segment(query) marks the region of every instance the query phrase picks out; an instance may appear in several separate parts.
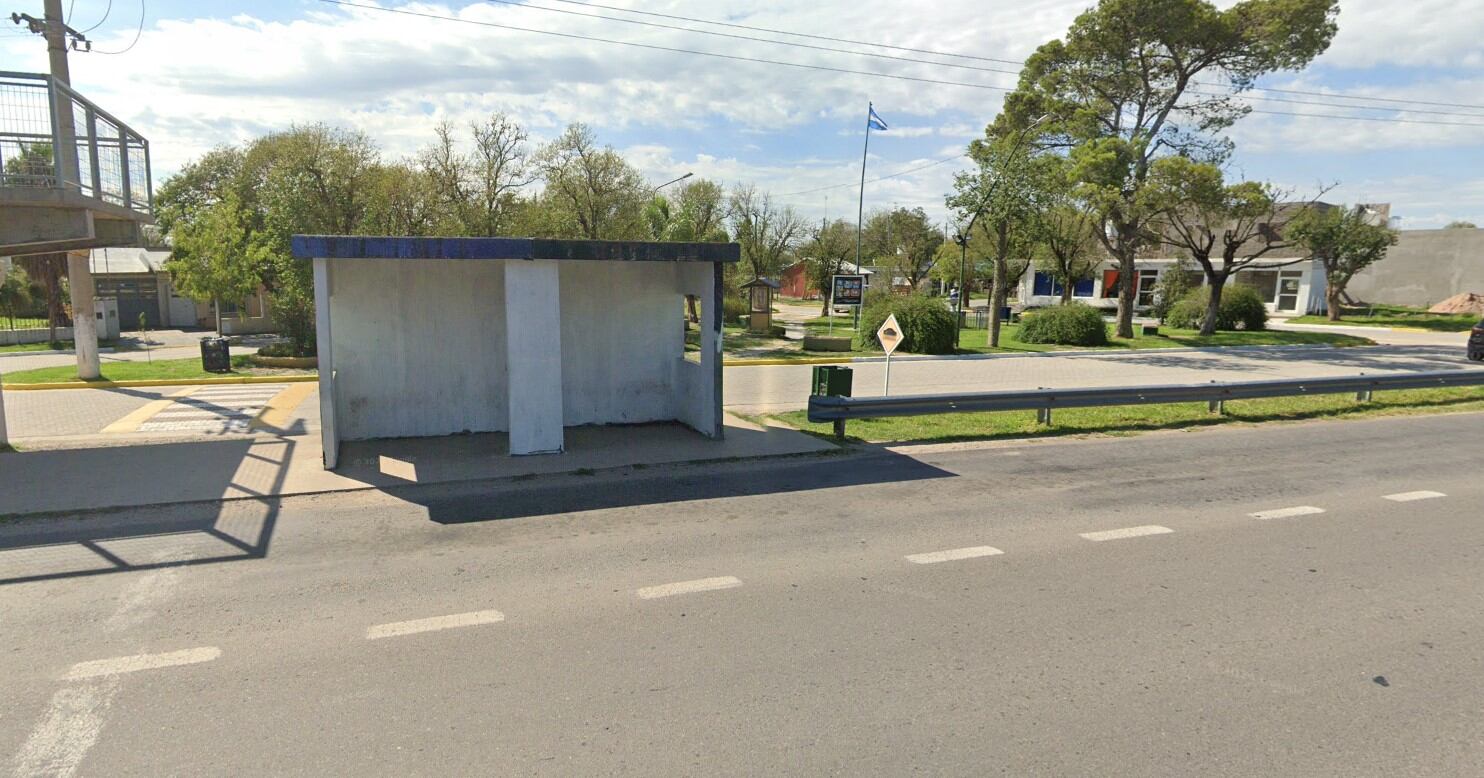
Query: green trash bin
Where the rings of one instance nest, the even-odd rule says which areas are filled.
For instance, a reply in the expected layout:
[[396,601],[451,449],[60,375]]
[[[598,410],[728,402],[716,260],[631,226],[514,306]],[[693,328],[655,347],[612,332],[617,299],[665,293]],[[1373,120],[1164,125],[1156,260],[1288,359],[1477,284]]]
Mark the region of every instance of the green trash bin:
[[813,368],[812,379],[812,393],[817,396],[850,396],[852,391],[853,371],[850,367],[831,365],[820,365]]

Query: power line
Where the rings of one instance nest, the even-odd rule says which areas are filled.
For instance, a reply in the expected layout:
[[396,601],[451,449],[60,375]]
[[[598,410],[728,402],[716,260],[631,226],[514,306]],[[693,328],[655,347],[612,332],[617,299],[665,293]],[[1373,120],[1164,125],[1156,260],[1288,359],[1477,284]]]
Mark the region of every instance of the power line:
[[[964,82],[844,68],[666,46],[517,26],[480,20],[468,19],[405,9],[366,5],[345,0],[318,0],[326,4],[435,20],[461,23],[493,28],[532,33],[569,39],[612,44],[652,50],[712,57],[734,61],[740,61],[846,74],[871,76],[912,82],[1010,92],[1014,89],[981,83]],[[1334,119],[1354,119],[1368,121],[1428,125],[1484,127],[1484,123],[1473,123],[1401,118],[1349,116],[1277,111],[1251,108],[1252,113]]]
[[401,9],[359,4],[342,0],[318,0],[327,4],[437,20],[463,23],[494,28],[533,33],[570,39],[606,43],[644,49],[712,57],[730,60],[840,73],[851,75],[865,75],[914,82],[1012,92],[1011,88],[975,83],[944,80],[792,62],[786,61],[688,49],[531,28]]
[[112,0],[108,0],[103,17],[95,24],[80,32],[84,34],[100,27],[109,17],[111,13]]
[[[1024,66],[1024,61],[974,55],[947,51],[906,47],[879,42],[867,41],[755,26],[611,6],[582,0],[550,0],[560,3],[689,22],[818,40],[970,60]],[[1270,87],[1253,87],[1253,91],[1258,91],[1314,97],[1322,97],[1460,108],[1484,109],[1484,105],[1411,99],[1347,95],[1340,93],[1286,89]],[[1221,86],[1208,82],[1193,82],[1203,86]],[[527,6],[535,9],[540,6]]]
[[[954,161],[967,156],[967,154],[959,154],[937,160],[933,162],[867,180],[866,183],[873,183],[899,177],[931,168]],[[818,187],[810,189],[774,195],[776,197],[785,198],[814,193],[840,188],[857,186],[857,182],[851,181],[845,183]]]
[[142,29],[146,13],[145,0],[140,0],[140,13],[139,20],[134,37],[130,44],[123,49],[118,51],[110,51],[94,50],[94,53],[113,55],[122,54],[127,52],[133,48],[140,40],[142,33]]
[[[787,41],[673,25],[535,5],[519,0],[483,0],[484,2],[640,26],[820,51],[830,52],[921,65],[952,68],[1017,76],[1021,71],[949,62],[934,62],[908,57]],[[1311,105],[1362,110],[1396,112],[1402,109],[1389,106],[1356,105],[1222,92],[1208,92],[1191,89],[1185,93],[1199,96],[1304,105]],[[1484,114],[1410,108],[1405,111],[1412,113],[1484,119]],[[610,9],[612,7],[567,0],[553,0]],[[727,26],[742,26],[725,23],[715,23]],[[696,19],[696,23],[712,23]]]

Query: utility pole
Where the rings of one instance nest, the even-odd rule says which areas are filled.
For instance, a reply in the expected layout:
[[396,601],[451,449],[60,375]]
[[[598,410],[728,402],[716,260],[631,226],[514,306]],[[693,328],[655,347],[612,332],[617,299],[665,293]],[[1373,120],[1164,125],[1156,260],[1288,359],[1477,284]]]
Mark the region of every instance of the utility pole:
[[[67,56],[69,32],[81,39],[67,27],[63,16],[61,0],[44,0],[44,27],[42,31],[47,43],[51,75],[54,83],[51,92],[56,125],[54,129],[60,147],[52,150],[58,186],[65,189],[79,189],[80,179],[72,100],[59,89],[56,85],[70,86],[70,73]],[[89,266],[90,251],[67,251],[68,280],[72,305],[73,336],[79,379],[94,380],[101,377],[95,316],[94,285]]]

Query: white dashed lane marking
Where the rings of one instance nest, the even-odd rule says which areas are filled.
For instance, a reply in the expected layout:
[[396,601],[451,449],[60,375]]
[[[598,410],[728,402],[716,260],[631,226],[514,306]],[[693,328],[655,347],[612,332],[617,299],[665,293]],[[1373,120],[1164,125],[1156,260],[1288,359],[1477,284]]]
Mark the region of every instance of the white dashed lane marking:
[[1090,541],[1099,542],[1153,535],[1168,534],[1174,532],[1170,528],[1157,525],[1145,525],[1111,530],[1084,533],[1080,533],[1080,537]]
[[199,647],[179,651],[155,654],[145,654],[82,662],[74,665],[63,679],[71,681],[155,669],[208,662],[217,659],[221,654],[220,649],[215,647]]
[[383,624],[368,628],[366,638],[370,640],[464,627],[502,622],[505,617],[501,612],[494,610],[486,610],[421,619]]
[[1321,514],[1326,511],[1322,508],[1311,506],[1296,506],[1294,507],[1255,512],[1248,515],[1253,518],[1263,520],[1287,518],[1308,515]]
[[738,587],[742,585],[742,581],[734,577],[724,576],[671,583],[637,589],[636,595],[641,599],[654,599],[678,595]]
[[989,556],[1000,555],[1004,553],[1000,549],[988,546],[976,546],[956,549],[907,555],[905,558],[910,562],[917,564],[930,564]]
[[1418,491],[1407,492],[1385,495],[1382,499],[1398,502],[1408,502],[1447,497],[1444,493],[1433,491],[1422,490]]

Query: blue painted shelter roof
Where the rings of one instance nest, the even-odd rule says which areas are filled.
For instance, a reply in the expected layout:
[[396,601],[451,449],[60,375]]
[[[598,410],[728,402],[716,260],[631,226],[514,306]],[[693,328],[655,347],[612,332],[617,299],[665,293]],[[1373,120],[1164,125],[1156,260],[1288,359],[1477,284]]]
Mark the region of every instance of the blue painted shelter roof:
[[713,262],[737,262],[740,258],[740,246],[735,243],[710,243],[578,240],[530,238],[351,236],[340,235],[293,235],[291,243],[293,256],[300,258],[354,259],[440,259],[495,260],[517,259],[623,261]]

